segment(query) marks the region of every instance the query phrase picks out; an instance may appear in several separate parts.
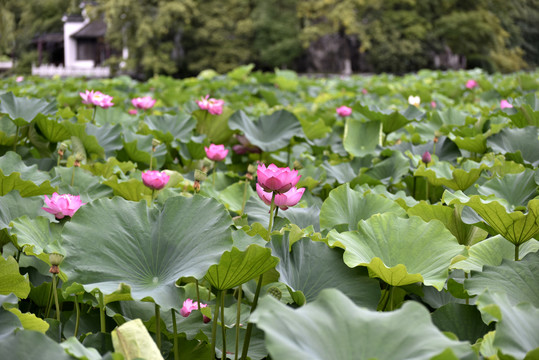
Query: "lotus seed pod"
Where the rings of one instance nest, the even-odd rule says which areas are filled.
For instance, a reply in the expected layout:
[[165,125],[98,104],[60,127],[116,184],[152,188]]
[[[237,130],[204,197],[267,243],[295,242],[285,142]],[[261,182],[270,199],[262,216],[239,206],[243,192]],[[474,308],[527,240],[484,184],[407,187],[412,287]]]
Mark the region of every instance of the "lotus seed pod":
[[195,181],[202,182],[200,181],[205,181],[207,178],[207,174],[201,170],[195,169],[194,178],[195,176]]
[[279,288],[275,287],[270,287],[267,291],[270,295],[279,300],[282,298],[282,293]]

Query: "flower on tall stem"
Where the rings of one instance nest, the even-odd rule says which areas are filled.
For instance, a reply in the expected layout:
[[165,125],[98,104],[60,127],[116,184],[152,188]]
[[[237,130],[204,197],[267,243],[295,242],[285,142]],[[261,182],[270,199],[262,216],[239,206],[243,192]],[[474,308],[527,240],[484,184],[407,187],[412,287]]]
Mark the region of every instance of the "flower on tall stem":
[[469,79],[466,83],[466,85],[465,85],[467,89],[472,89],[479,86],[478,82],[472,79]]
[[102,93],[99,91],[89,90],[91,91],[87,90],[83,93],[79,93],[82,99],[82,103],[85,104],[93,105],[97,107],[107,108],[114,105],[112,102],[113,97]]
[[149,96],[145,96],[143,97],[138,97],[131,100],[132,105],[136,108],[138,109],[147,110],[151,109],[155,104],[156,100]]
[[[303,194],[304,194],[305,188],[299,188],[293,187],[285,193],[280,194],[276,194],[274,199],[275,205],[279,207],[282,210],[286,210],[290,207],[295,206],[300,201]],[[266,205],[271,206],[272,192],[266,192],[257,182],[256,187],[257,194],[260,198]]]
[[67,216],[71,218],[74,214],[81,206],[87,204],[81,202],[80,196],[78,195],[65,194],[61,195],[55,192],[50,199],[46,194],[44,197],[45,204],[49,207],[42,207],[42,209],[54,215],[56,219],[60,220]]
[[301,177],[298,174],[298,170],[292,170],[288,167],[284,168],[277,167],[275,164],[271,164],[267,167],[263,164],[259,164],[257,170],[257,181],[265,192],[274,192],[277,194],[281,194],[288,191],[297,184]]
[[410,95],[408,98],[408,103],[413,106],[419,107],[421,101],[420,96],[416,96]]
[[428,165],[432,160],[431,154],[427,151],[425,151],[422,156],[422,162],[426,165]]
[[211,145],[208,147],[204,147],[206,154],[206,155],[210,160],[217,161],[221,161],[225,159],[229,151],[228,149],[225,149],[224,145],[209,144]]
[[141,176],[144,184],[146,186],[153,190],[159,190],[165,187],[169,180],[170,180],[170,176],[164,172],[162,172],[155,170],[149,170],[143,172]]
[[337,114],[342,117],[347,117],[351,115],[352,113],[352,109],[349,107],[343,105],[337,108],[336,109]]
[[209,95],[205,95],[207,96],[200,99],[202,100],[197,100],[196,102],[200,109],[203,110],[207,110],[210,114],[214,115],[218,115],[222,114],[224,104],[224,100],[220,99],[218,99],[210,98]]

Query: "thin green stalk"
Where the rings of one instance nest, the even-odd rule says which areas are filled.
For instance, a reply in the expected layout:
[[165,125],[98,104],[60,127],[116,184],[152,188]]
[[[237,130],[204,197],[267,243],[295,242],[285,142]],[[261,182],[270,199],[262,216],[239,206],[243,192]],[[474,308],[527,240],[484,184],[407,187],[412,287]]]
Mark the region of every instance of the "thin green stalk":
[[173,328],[173,333],[174,353],[174,360],[179,360],[179,351],[178,346],[177,331],[177,327],[176,318],[175,309],[171,309],[172,314]]
[[221,319],[222,339],[223,343],[222,354],[222,359],[226,359],[226,328],[224,318],[224,303],[226,291],[221,291]]
[[519,248],[520,244],[515,244],[515,248],[514,257],[515,261],[519,261]]
[[249,180],[246,179],[245,181],[243,197],[242,203],[242,207],[241,212],[240,214],[243,215],[245,208],[247,200],[247,196],[249,184]]
[[153,151],[151,151],[150,156],[150,161],[149,168],[150,172],[152,170],[153,158]]
[[413,178],[413,195],[414,199],[417,199],[416,189],[417,185],[417,178],[415,175]]
[[199,286],[198,279],[195,279],[196,290],[197,302],[198,307],[198,311],[200,311],[201,307],[200,309],[200,299]]
[[426,201],[430,200],[429,199],[429,183],[427,179],[426,181]]
[[61,158],[59,154],[58,153],[57,160],[57,167],[59,167],[60,166]]
[[19,263],[21,252],[22,252],[21,249],[17,249],[16,262]]
[[73,166],[72,169],[71,183],[69,184],[73,187],[74,186],[75,172],[76,166]]
[[213,168],[212,181],[212,186],[215,187],[216,173],[217,172],[216,165],[215,166],[214,170]]
[[389,284],[387,290],[386,288],[386,293],[384,294],[385,300],[383,307],[380,309],[383,311],[387,310],[386,309],[392,294],[392,286],[390,285]]
[[80,318],[80,310],[78,302],[78,295],[75,294],[74,306],[76,310],[76,320],[74,334],[75,338],[77,338],[79,326]]
[[106,332],[105,313],[105,311],[104,298],[103,293],[99,292],[99,298],[100,318],[100,322],[101,332],[104,333]]
[[382,148],[384,141],[383,124],[381,121],[380,125],[379,134],[379,144]]
[[[466,305],[469,305],[469,297],[466,297],[465,301]],[[464,275],[465,279],[468,279],[468,273],[464,272]]]
[[273,213],[275,206],[275,202],[276,192],[272,192],[272,197],[270,209],[270,217],[268,229],[268,235],[266,240],[269,241],[271,240],[271,232],[273,225],[274,218]]
[[241,311],[242,291],[242,285],[240,284],[238,288],[237,312],[236,321],[236,329],[235,350],[235,355],[234,359],[236,360],[238,359],[239,345],[240,325]]
[[94,106],[94,109],[92,119],[92,124],[95,124],[95,119],[97,106]]
[[220,291],[218,291],[216,297],[216,302],[215,306],[214,315],[212,319],[213,322],[212,327],[212,350],[210,359],[212,360],[215,359],[216,340],[217,326],[218,317],[219,313]]
[[290,166],[291,152],[291,145],[289,142],[287,149],[287,166],[291,167]]
[[48,302],[44,318],[48,318],[50,313],[50,308],[51,310],[53,296],[52,291],[52,284],[51,284],[49,293],[48,298]]
[[434,141],[433,144],[433,154],[431,155],[435,155],[436,151],[436,141]]
[[160,320],[161,322],[160,315],[160,306],[157,304],[155,304],[155,308],[156,328],[156,342],[157,346],[161,351],[161,337]]
[[19,127],[17,124],[16,128],[15,141],[13,145],[13,151],[16,152],[16,148],[19,138],[18,140],[19,131]]
[[60,308],[58,299],[57,288],[57,279],[56,277],[57,275],[53,273],[52,275],[53,277],[52,281],[53,293],[55,302],[56,312],[56,318],[59,322],[61,321],[60,316]]
[[[249,322],[247,326],[242,352],[242,360],[246,360],[249,347],[250,340],[251,334],[252,333],[253,323]],[[251,310],[251,314],[255,311],[260,293],[262,285],[263,279],[263,274],[261,274],[259,278],[252,305]]]

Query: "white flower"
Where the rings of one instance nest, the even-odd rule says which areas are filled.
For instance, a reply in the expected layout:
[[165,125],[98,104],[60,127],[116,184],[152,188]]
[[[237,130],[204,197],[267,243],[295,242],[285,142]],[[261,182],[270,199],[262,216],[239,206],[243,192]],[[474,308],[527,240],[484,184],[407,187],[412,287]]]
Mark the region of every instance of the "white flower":
[[414,106],[419,107],[420,103],[420,97],[418,96],[414,96],[410,95],[408,98],[408,102],[409,104]]

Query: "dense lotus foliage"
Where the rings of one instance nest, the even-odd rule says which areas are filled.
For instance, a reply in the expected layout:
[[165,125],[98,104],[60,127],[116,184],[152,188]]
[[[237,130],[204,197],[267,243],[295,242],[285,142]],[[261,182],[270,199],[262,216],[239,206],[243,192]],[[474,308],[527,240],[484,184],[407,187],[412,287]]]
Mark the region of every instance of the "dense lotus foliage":
[[423,71],[402,77],[386,75],[325,78],[302,77],[290,71],[251,72],[252,66],[242,66],[224,75],[205,70],[197,77],[180,80],[157,76],[142,84],[124,76],[106,80],[14,78],[0,80],[0,351],[14,359],[267,359],[535,359],[539,358],[539,72],[489,75],[480,71],[456,72]]

